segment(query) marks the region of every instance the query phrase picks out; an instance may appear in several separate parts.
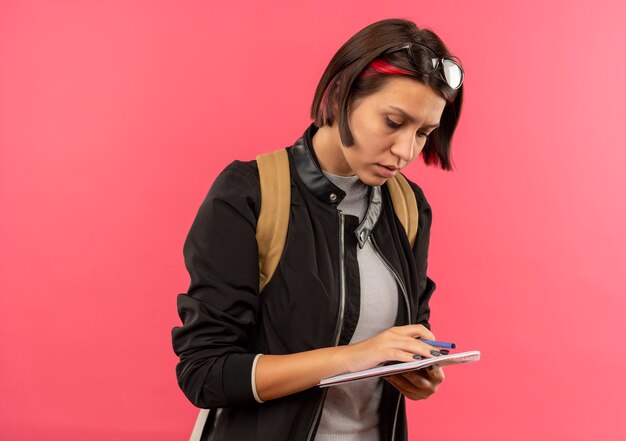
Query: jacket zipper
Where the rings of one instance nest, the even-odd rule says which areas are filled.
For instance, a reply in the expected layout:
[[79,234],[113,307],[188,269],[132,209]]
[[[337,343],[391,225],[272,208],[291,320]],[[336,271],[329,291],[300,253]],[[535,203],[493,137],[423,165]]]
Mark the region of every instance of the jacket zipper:
[[411,312],[409,300],[407,291],[405,286],[398,274],[387,260],[382,254],[372,235],[368,236],[372,244],[374,249],[383,262],[386,266],[391,272],[395,278],[401,289],[406,304],[407,310],[407,319],[409,325],[411,322]]
[[338,318],[336,328],[334,346],[338,346],[343,327],[343,323],[345,308],[345,261],[344,226],[344,215],[341,209],[338,212],[340,223],[339,227],[340,229],[339,233],[340,237],[340,301]]
[[[397,273],[386,259],[382,254],[375,241],[372,235],[370,235],[369,238],[373,246],[374,250],[394,276],[402,291],[405,302],[406,303],[408,324],[411,324],[411,313],[409,300],[408,295],[406,288],[404,284]],[[398,414],[400,403],[402,396],[401,392],[399,394],[394,417],[394,421],[392,429],[392,434],[391,441],[394,441]]]
[[[335,330],[335,336],[333,346],[337,346],[339,342],[343,326],[343,322],[345,309],[345,273],[344,262],[345,258],[344,235],[344,215],[342,210],[338,209],[339,223],[339,234],[340,238],[339,242],[340,260],[340,266],[339,270],[340,278],[340,295],[339,308]],[[312,438],[314,429],[321,414],[322,408],[329,388],[325,388],[322,396],[316,408],[312,422],[307,435],[306,441],[310,441]]]

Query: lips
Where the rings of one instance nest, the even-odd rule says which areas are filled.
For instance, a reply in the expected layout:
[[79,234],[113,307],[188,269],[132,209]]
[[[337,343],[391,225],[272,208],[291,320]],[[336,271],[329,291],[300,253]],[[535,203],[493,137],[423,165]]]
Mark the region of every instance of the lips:
[[391,171],[397,171],[398,169],[398,167],[391,165],[390,166],[382,164],[378,164],[390,170]]
[[387,178],[391,178],[395,175],[398,170],[398,167],[394,166],[388,166],[380,164],[377,164],[377,168],[379,172],[380,175]]

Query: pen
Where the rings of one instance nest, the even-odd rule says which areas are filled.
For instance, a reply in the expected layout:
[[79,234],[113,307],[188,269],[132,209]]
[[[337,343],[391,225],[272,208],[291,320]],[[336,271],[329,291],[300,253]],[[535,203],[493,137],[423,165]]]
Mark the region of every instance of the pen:
[[420,339],[420,341],[421,341],[432,346],[442,348],[449,348],[453,349],[457,347],[456,346],[455,343],[446,342],[442,342],[430,340]]

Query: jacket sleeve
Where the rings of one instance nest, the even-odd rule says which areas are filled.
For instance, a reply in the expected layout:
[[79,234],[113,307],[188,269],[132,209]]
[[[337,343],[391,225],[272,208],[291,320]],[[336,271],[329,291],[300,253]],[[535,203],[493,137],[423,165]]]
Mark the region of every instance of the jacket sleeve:
[[419,216],[418,225],[418,234],[413,249],[413,253],[417,268],[418,280],[419,284],[418,291],[418,303],[416,324],[422,324],[430,330],[430,309],[429,302],[433,293],[436,289],[436,285],[434,281],[428,277],[427,273],[431,226],[432,222],[432,210],[421,188],[410,180],[409,182],[415,193],[417,199]]
[[256,354],[250,352],[250,334],[255,324],[259,305],[258,291],[259,285],[258,251],[255,234],[260,200],[257,169],[235,160],[224,169],[216,179],[198,210],[183,246],[184,262],[191,279],[188,292],[177,295],[177,310],[183,326],[172,328],[172,342],[174,351],[179,358],[176,368],[177,381],[185,395],[195,406],[208,409],[256,402],[250,380]]

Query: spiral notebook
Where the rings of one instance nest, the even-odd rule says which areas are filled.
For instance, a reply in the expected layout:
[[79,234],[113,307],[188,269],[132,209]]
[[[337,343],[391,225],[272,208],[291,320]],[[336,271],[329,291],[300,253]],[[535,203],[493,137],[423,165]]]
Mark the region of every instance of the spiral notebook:
[[480,351],[469,351],[453,354],[445,355],[409,362],[402,362],[393,364],[389,364],[357,372],[341,374],[321,380],[318,385],[320,388],[338,385],[374,377],[381,377],[422,369],[431,365],[444,366],[474,362],[480,360]]

